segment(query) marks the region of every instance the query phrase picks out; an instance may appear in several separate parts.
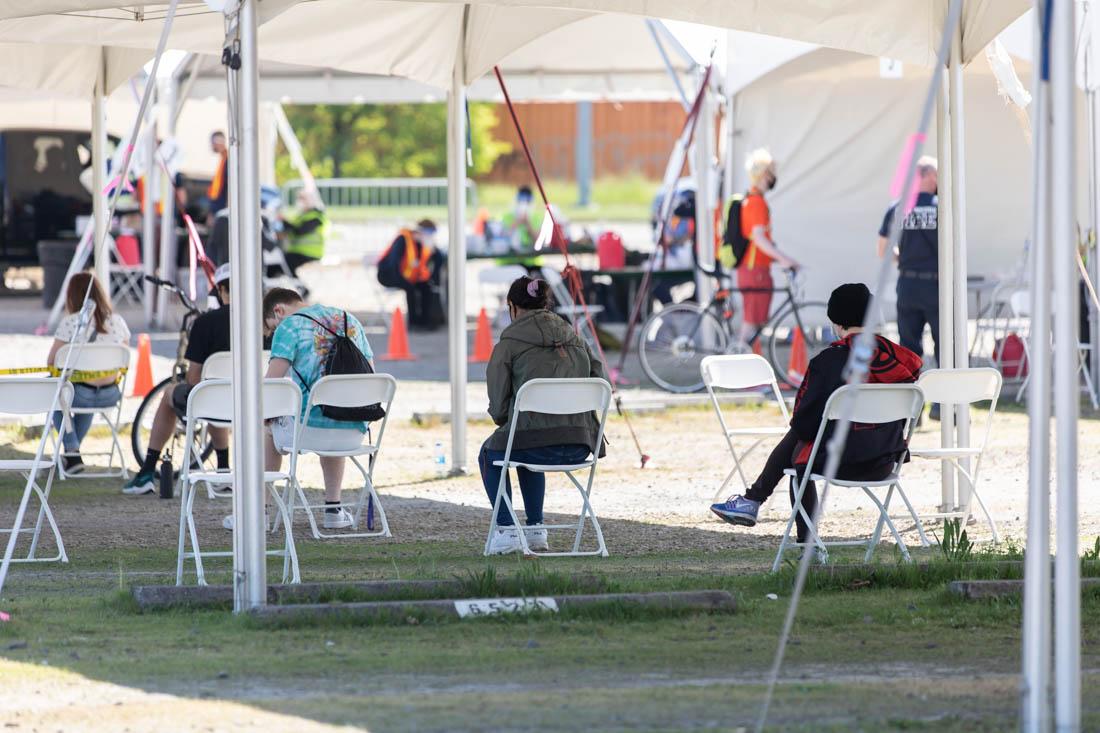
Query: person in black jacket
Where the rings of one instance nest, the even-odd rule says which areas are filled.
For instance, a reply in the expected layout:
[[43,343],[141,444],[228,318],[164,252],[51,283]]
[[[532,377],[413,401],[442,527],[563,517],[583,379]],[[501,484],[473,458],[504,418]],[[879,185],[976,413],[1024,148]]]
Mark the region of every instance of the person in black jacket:
[[[800,480],[806,470],[813,444],[823,419],[825,406],[833,392],[845,384],[844,373],[855,335],[862,331],[861,326],[871,298],[869,289],[863,283],[843,284],[831,293],[827,311],[839,338],[809,362],[807,373],[799,389],[790,423],[791,428],[771,453],[761,474],[745,494],[732,496],[725,502],[712,505],[711,510],[722,519],[736,525],[754,527],[760,506],[769,498],[783,477],[784,470],[794,467]],[[904,421],[880,425],[852,425],[837,474],[838,478],[848,480],[878,480],[888,476],[895,463],[905,452]],[[881,336],[876,336],[876,350],[870,364],[868,383],[914,383],[919,375],[923,360],[915,353]],[[809,516],[813,517],[817,503],[816,486],[810,481],[803,495],[803,506]],[[797,517],[797,537],[799,542],[805,542],[809,532],[800,513]],[[819,450],[811,472],[823,471],[828,451]],[[792,479],[790,489],[792,505],[794,501],[796,482]],[[832,431],[831,425],[826,428],[824,436],[826,442]]]

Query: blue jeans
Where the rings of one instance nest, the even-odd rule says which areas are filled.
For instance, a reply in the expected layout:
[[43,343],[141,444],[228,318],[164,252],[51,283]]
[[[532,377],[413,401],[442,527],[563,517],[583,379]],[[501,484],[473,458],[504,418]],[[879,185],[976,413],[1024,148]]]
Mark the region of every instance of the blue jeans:
[[[511,460],[534,464],[551,465],[569,465],[584,462],[592,454],[587,446],[579,444],[523,449],[512,448]],[[516,468],[528,526],[543,523],[543,508],[545,493],[545,475],[522,468]],[[493,465],[493,461],[504,460],[505,451],[489,449],[484,443],[478,458],[481,476],[491,505],[495,504],[502,471],[501,467]],[[497,516],[497,524],[501,526],[513,526],[513,521],[502,499]],[[507,495],[511,500],[512,494],[509,475],[505,480]]]
[[[114,384],[99,387],[83,384],[74,384],[73,407],[78,408],[107,408],[117,405],[122,397],[119,387]],[[66,453],[75,454],[79,452],[80,444],[90,429],[94,416],[90,414],[76,414],[71,416],[71,424],[74,432],[66,432],[62,437],[63,445]],[[62,417],[61,411],[53,412],[52,420],[56,429],[61,431]]]

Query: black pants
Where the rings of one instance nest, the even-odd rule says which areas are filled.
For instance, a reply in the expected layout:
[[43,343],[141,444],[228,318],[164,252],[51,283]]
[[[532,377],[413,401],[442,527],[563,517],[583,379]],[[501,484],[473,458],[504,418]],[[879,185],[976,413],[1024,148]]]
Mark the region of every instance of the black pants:
[[434,329],[439,327],[443,322],[439,297],[432,282],[416,283],[406,283],[401,286],[406,295],[409,327],[420,329]]
[[900,344],[923,358],[923,332],[926,324],[930,327],[934,343],[934,354],[938,366],[940,362],[939,313],[939,288],[938,281],[934,279],[927,280],[908,277],[903,273],[899,278],[897,286],[897,316]]
[[[789,493],[792,507],[794,506],[797,484],[801,479],[807,467],[803,465],[795,465],[799,444],[798,436],[791,430],[784,436],[770,454],[760,475],[745,494],[745,498],[762,503],[770,497],[784,476],[784,471],[794,467],[798,472],[798,479],[792,478],[789,485]],[[880,480],[890,475],[892,466],[888,464],[869,468],[863,466],[855,467],[842,465],[838,469],[837,478],[850,481],[867,480],[871,481]],[[818,497],[815,482],[809,481],[802,498],[802,505],[808,516],[813,517],[817,509]],[[796,516],[797,536],[798,542],[805,542],[808,537],[808,528],[800,512]],[[823,471],[827,453],[823,449],[818,452],[813,471]]]
[[286,263],[293,277],[297,278],[297,272],[298,268],[307,263],[318,261],[317,258],[310,257],[302,254],[291,252],[286,252],[285,257]]

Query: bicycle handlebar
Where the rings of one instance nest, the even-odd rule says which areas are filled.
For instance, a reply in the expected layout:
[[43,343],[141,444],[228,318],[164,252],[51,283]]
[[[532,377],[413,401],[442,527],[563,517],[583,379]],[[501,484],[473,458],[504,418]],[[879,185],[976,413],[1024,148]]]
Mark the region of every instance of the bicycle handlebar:
[[145,275],[143,279],[157,286],[165,289],[175,294],[178,298],[185,309],[192,313],[198,313],[200,309],[187,295],[182,288],[171,282],[151,275]]

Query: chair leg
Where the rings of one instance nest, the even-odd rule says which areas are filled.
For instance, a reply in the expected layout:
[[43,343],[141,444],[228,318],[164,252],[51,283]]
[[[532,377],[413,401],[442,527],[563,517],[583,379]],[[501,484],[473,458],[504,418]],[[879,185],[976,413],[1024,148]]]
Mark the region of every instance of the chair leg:
[[193,505],[195,497],[197,493],[194,486],[191,486],[188,495],[186,514],[187,525],[193,551],[196,571],[196,579],[197,585],[204,586],[206,585],[201,553],[197,535],[197,530],[193,515]]
[[[880,524],[884,523],[890,530],[906,562],[912,562],[912,559],[904,542],[889,516],[888,509],[895,488],[892,484],[885,498],[885,502],[880,502],[871,490],[865,487],[864,491],[880,511]],[[865,558],[865,562],[869,562],[875,548],[881,536],[881,526],[872,538],[873,542],[869,541],[868,546],[868,552]]]
[[43,518],[47,522],[53,534],[57,548],[57,555],[47,560],[57,560],[64,563],[69,563],[61,534],[49,503],[49,499],[52,487],[54,473],[52,469],[47,478],[46,486],[44,490],[39,486],[36,479],[32,482],[34,491],[39,495],[40,507],[32,540],[31,549],[27,558],[34,559],[41,530]]
[[924,531],[922,522],[900,484],[896,482],[897,491],[915,524],[921,543],[923,547],[930,547],[931,545]]
[[[276,507],[276,518],[281,517],[285,535],[284,540],[284,548],[282,553],[284,562],[282,581],[285,585],[288,581],[288,575],[290,584],[297,584],[301,583],[300,570],[292,529],[292,523],[287,505],[276,487],[272,484],[269,489]],[[290,485],[290,479],[287,483],[288,490]],[[291,496],[293,496],[293,492],[287,491]]]
[[985,516],[991,531],[994,544],[999,544],[999,537],[995,521],[975,488],[971,487],[971,495],[973,499],[976,499]]
[[[782,536],[780,546],[773,564],[772,569],[773,573],[778,572],[784,553],[789,542],[790,532],[796,521],[797,514],[801,507],[801,501],[805,487],[805,482],[800,482],[799,487],[796,493],[794,505]],[[816,528],[814,528],[814,533],[816,537]]]
[[176,585],[179,586],[183,584],[183,572],[185,549],[186,525],[186,516],[188,501],[188,487],[185,482],[181,482],[180,490],[181,494],[180,499],[180,511],[178,544]]

